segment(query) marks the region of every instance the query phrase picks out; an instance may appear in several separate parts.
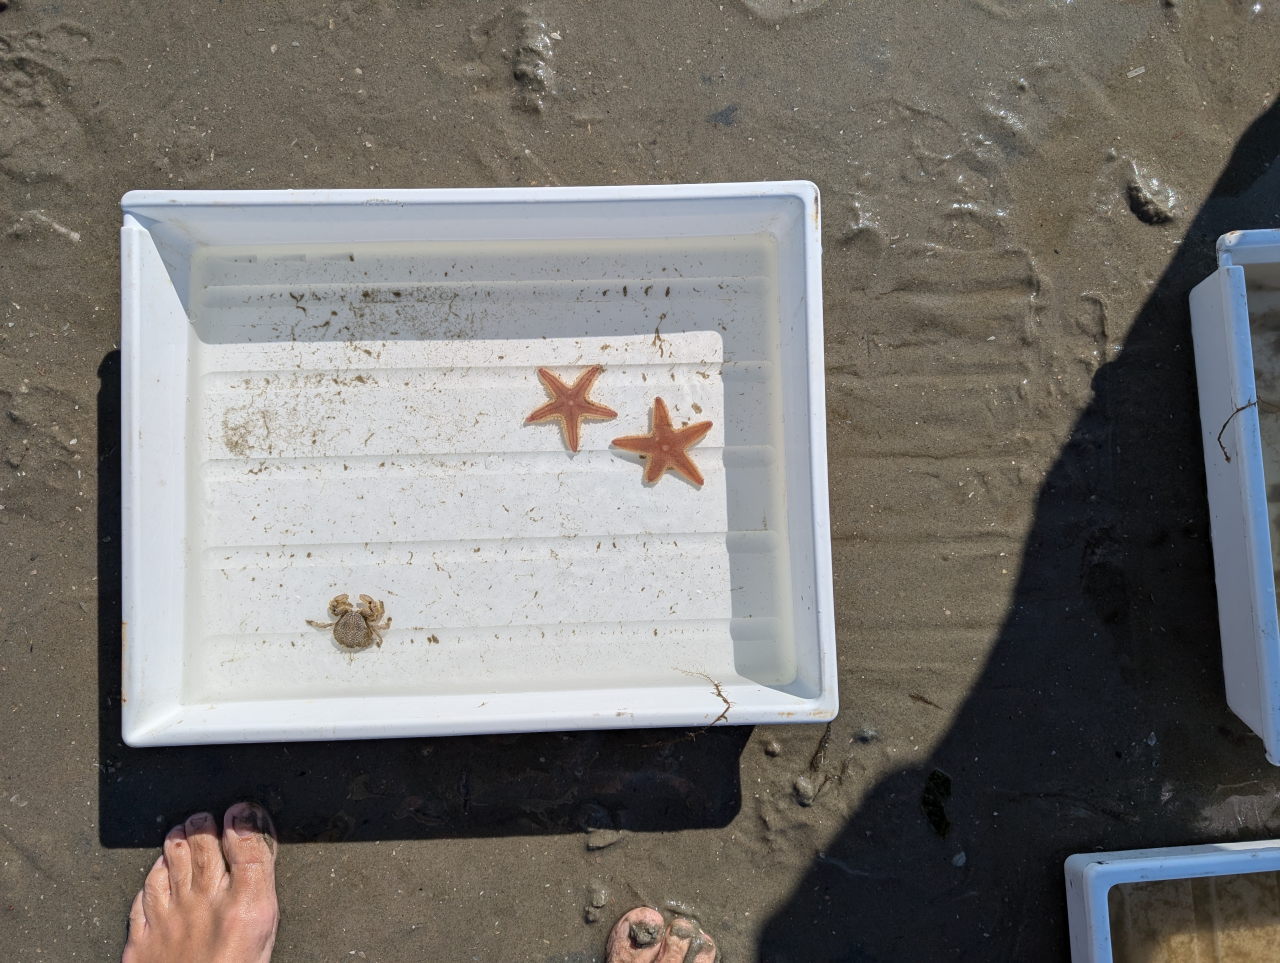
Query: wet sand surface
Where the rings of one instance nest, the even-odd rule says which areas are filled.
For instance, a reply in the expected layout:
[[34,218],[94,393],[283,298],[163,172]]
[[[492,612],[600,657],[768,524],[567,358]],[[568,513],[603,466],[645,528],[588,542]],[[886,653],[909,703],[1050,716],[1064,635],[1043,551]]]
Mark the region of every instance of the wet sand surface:
[[[1280,835],[1280,777],[1224,704],[1186,292],[1213,267],[1212,241],[1226,229],[1280,226],[1280,115],[1266,83],[1280,57],[1280,8],[1270,0],[978,0],[882,4],[814,0],[506,5],[496,2],[61,3],[13,0],[0,15],[0,572],[0,933],[13,960],[106,960],[119,953],[128,904],[169,825],[248,794],[271,807],[282,833],[280,960],[596,961],[610,920],[640,901],[695,914],[736,961],[1066,960],[1062,860],[1073,851]],[[740,180],[812,178],[823,192],[831,490],[842,712],[832,727],[719,728],[703,735],[643,732],[134,751],[119,742],[118,198],[126,189],[535,185]]]

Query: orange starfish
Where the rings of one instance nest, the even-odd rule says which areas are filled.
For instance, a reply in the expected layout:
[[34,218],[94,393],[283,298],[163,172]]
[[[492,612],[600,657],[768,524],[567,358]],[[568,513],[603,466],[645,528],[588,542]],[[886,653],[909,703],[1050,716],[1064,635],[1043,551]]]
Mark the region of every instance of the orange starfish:
[[647,463],[644,479],[646,483],[656,483],[668,469],[673,471],[700,487],[704,482],[703,476],[687,453],[687,449],[701,441],[714,425],[711,421],[700,422],[677,429],[673,427],[667,407],[662,398],[655,398],[652,418],[652,429],[649,435],[627,436],[614,439],[612,443],[616,447],[642,455]]
[[539,378],[553,399],[538,408],[526,418],[525,424],[530,424],[556,420],[560,420],[564,441],[571,452],[579,451],[581,421],[585,418],[603,420],[617,418],[617,412],[586,397],[604,368],[596,364],[583,372],[570,388],[547,368],[539,368],[537,372]]

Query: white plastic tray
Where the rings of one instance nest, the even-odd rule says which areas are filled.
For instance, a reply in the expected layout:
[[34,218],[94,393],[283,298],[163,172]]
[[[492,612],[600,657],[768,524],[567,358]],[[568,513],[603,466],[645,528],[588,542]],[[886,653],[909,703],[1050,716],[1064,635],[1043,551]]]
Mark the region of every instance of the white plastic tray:
[[[123,197],[124,740],[140,745],[830,720],[837,709],[825,447],[818,196],[812,183],[789,182],[655,187],[388,191],[134,192]],[[712,420],[714,429],[691,453],[707,480],[700,490],[671,473],[650,487],[636,458],[609,447],[613,437],[647,432],[654,397],[665,399],[676,422]],[[553,424],[525,425],[524,418],[547,397],[535,374],[542,365],[569,379],[591,364],[605,366],[593,396],[620,412],[616,421],[585,423],[581,453],[570,455]],[[350,654],[305,620],[325,620],[329,598],[342,593],[380,598],[393,622],[382,646]]]
[[1266,478],[1280,484],[1280,231],[1260,230],[1224,234],[1217,243],[1219,268],[1192,291],[1190,300],[1227,700],[1233,711],[1262,738],[1269,761],[1280,765],[1280,626],[1277,621],[1276,580],[1280,565],[1272,529],[1280,515],[1280,488],[1274,494]]
[[1224,876],[1280,870],[1280,841],[1258,841],[1081,854],[1070,856],[1065,864],[1072,963],[1112,963],[1114,958],[1109,901],[1111,887],[1128,883]]

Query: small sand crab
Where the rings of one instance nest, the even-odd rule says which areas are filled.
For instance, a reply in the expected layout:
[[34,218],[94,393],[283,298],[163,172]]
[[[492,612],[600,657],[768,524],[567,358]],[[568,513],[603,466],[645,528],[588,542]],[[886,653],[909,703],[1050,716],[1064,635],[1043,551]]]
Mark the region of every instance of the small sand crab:
[[334,641],[345,650],[362,650],[375,643],[381,647],[382,639],[380,632],[390,628],[392,620],[388,617],[378,625],[385,613],[384,604],[368,595],[361,594],[359,606],[351,604],[348,594],[341,594],[332,599],[328,607],[328,612],[336,621],[325,623],[307,619],[308,624],[317,628],[333,628]]

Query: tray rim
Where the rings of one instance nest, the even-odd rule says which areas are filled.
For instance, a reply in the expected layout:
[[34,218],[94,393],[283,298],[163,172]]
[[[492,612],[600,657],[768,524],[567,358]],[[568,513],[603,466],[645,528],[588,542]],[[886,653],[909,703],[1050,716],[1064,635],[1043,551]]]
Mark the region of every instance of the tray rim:
[[[808,180],[697,184],[490,188],[239,190],[134,190],[122,196],[121,281],[122,700],[122,737],[129,746],[148,746],[348,738],[369,738],[617,728],[813,722],[828,722],[838,713],[838,701],[826,434],[819,189]],[[718,719],[724,706],[709,690],[706,707],[673,707],[671,696],[688,702],[688,686],[492,694],[475,707],[475,694],[354,700],[412,712],[410,717],[369,711],[349,721],[334,723],[336,698],[226,702],[210,706],[185,705],[176,697],[157,714],[153,700],[126,697],[140,683],[138,648],[129,646],[128,632],[142,606],[139,550],[144,496],[137,484],[142,441],[137,430],[143,394],[133,353],[141,339],[143,287],[137,246],[157,208],[295,206],[423,206],[483,204],[793,197],[803,205],[800,242],[805,300],[803,347],[807,361],[809,502],[814,565],[813,614],[817,628],[817,695],[806,699],[763,685],[724,685],[724,694],[735,706],[726,719]],[[255,706],[266,724],[244,724]],[[316,702],[328,708],[317,713]]]

